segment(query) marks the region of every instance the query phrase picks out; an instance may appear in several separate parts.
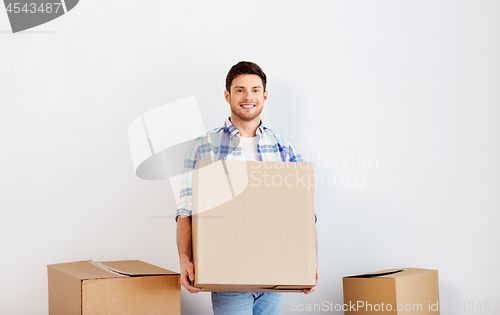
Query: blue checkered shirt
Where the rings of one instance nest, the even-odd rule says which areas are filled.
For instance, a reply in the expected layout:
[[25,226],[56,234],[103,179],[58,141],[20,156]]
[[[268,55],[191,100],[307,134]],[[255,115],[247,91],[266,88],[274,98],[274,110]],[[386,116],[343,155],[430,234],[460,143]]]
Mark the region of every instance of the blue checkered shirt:
[[[187,151],[185,156],[183,176],[180,193],[180,199],[176,215],[176,220],[179,215],[186,215],[191,216],[192,208],[192,174],[197,160],[205,159],[208,160],[244,160],[242,149],[239,145],[239,130],[233,125],[228,117],[225,122],[223,127],[213,129],[202,136],[194,140],[192,144]],[[297,151],[293,144],[285,137],[274,132],[270,129],[263,126],[262,121],[256,131],[258,138],[257,150],[260,161],[297,162],[303,162],[303,158]]]

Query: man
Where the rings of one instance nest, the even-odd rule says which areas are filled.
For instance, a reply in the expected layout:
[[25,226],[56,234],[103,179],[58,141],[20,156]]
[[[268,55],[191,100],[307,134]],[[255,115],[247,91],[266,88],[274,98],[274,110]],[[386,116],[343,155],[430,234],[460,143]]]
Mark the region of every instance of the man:
[[[190,281],[194,281],[194,271],[192,259],[191,227],[192,193],[191,173],[198,159],[219,160],[240,160],[302,162],[302,158],[290,141],[284,137],[275,133],[261,124],[260,115],[268,96],[266,85],[267,81],[266,76],[260,67],[254,63],[243,61],[233,66],[228,73],[226,79],[225,99],[230,105],[231,115],[225,122],[223,127],[211,130],[206,135],[195,140],[186,154],[184,165],[184,176],[176,218],[177,222],[177,242],[181,271],[181,283],[190,293],[196,293],[203,290],[190,285]],[[212,292],[212,301],[214,314],[229,314],[234,315],[245,314],[280,314],[283,303],[283,293],[279,292],[264,293],[260,292]],[[317,266],[317,283],[314,288],[302,290],[306,294],[314,292],[319,282],[320,275]]]

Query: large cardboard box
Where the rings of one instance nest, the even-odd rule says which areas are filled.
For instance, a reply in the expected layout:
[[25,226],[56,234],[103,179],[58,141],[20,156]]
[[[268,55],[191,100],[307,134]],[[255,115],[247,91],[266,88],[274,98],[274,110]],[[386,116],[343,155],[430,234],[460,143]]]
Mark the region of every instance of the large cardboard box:
[[193,253],[195,272],[194,285],[208,291],[227,291],[260,292],[289,291],[298,292],[304,288],[310,288],[315,285],[316,254],[315,249],[314,184],[314,169],[312,163],[235,161],[218,161],[198,160],[193,175],[193,208],[192,219]]
[[417,314],[422,315],[431,314],[436,315],[440,314],[439,309],[439,297],[438,274],[438,270],[433,270],[414,268],[403,268],[399,269],[393,269],[353,276],[343,277],[344,303],[344,310],[346,315],[351,314],[375,314],[383,313],[396,315],[403,314]]
[[140,315],[147,314],[180,315],[180,275],[174,272],[137,260],[95,262],[90,260],[48,265],[49,315]]

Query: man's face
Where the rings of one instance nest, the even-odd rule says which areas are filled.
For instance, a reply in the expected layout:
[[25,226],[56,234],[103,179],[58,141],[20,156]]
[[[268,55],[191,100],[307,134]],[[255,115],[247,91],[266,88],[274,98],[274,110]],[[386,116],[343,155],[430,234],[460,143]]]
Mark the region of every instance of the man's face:
[[263,110],[263,106],[267,98],[267,91],[264,92],[261,78],[257,75],[249,74],[242,74],[233,79],[230,94],[226,89],[225,94],[226,101],[230,104],[232,116],[233,115],[244,121],[250,121],[257,118]]

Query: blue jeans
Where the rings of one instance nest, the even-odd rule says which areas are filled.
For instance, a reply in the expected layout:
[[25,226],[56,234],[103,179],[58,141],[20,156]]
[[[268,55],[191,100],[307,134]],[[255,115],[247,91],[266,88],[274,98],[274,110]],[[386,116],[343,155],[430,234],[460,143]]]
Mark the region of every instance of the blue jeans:
[[284,293],[276,292],[211,292],[213,310],[215,315],[277,315],[281,314],[284,296]]

